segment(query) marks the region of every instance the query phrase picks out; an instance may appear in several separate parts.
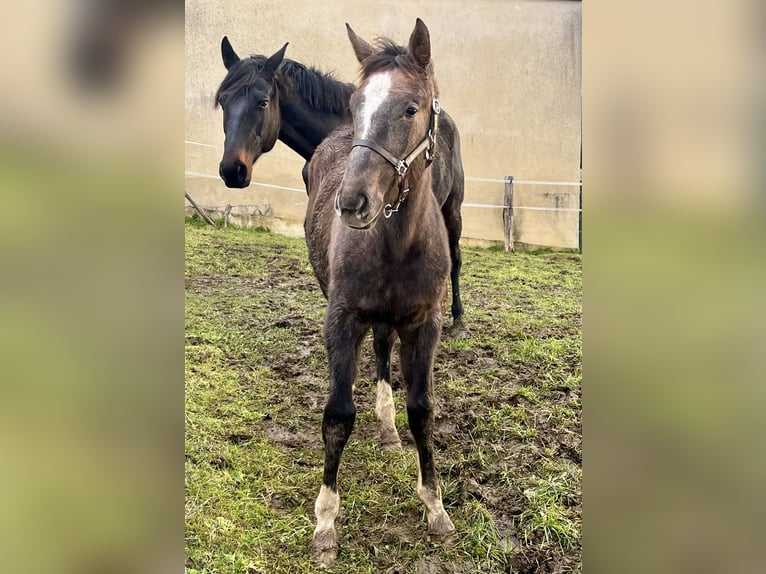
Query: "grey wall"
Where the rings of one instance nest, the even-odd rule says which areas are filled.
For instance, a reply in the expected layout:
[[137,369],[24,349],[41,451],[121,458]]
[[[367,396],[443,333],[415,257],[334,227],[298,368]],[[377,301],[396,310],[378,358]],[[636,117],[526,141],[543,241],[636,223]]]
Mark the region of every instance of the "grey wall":
[[[466,179],[466,203],[502,205],[504,185],[501,180],[511,174],[518,180],[579,181],[581,94],[581,2],[539,1],[390,0],[384,3],[366,0],[323,2],[300,0],[217,1],[186,0],[186,139],[213,147],[186,144],[186,171],[214,176],[209,178],[186,175],[186,190],[203,206],[256,205],[270,216],[269,226],[278,231],[301,234],[306,202],[300,171],[304,161],[280,142],[271,153],[262,157],[255,166],[252,181],[298,189],[289,191],[252,184],[244,190],[229,190],[216,176],[223,145],[222,114],[213,108],[213,96],[225,73],[220,56],[220,39],[226,34],[241,57],[252,53],[271,54],[289,40],[286,57],[335,73],[340,80],[356,82],[358,66],[346,36],[344,22],[348,22],[358,34],[369,40],[381,34],[405,44],[417,16],[423,19],[431,32],[432,50],[442,106],[450,112],[460,128]],[[517,209],[515,239],[522,244],[577,247],[577,211],[540,211]],[[515,185],[515,206],[578,208],[578,191],[575,187]],[[463,206],[465,239],[502,240],[502,210]],[[253,210],[235,207],[233,213]]]

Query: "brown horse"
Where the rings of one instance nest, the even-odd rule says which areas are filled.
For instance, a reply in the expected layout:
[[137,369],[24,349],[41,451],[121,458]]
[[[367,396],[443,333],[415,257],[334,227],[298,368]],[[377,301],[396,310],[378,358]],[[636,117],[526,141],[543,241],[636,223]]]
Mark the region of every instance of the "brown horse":
[[[440,111],[430,54],[430,36],[424,23],[418,18],[406,49],[382,38],[372,47],[347,27],[352,46],[361,65],[361,83],[350,100],[353,126],[339,128],[319,145],[310,163],[308,178],[309,203],[305,226],[310,261],[328,302],[324,328],[330,375],[329,397],[324,410],[322,429],[325,451],[323,482],[315,506],[317,523],[312,542],[314,557],[322,565],[330,565],[337,556],[337,537],[334,522],[340,508],[337,475],[342,453],[356,420],[353,392],[362,340],[372,325],[375,329],[375,345],[390,345],[397,333],[401,342],[400,357],[409,425],[418,450],[418,496],[426,506],[429,532],[434,537],[452,537],[456,529],[444,509],[434,461],[433,442],[433,362],[441,331],[442,301],[451,267],[448,236],[429,166],[435,155]],[[396,435],[391,387],[386,380],[379,380],[376,412],[389,433]]]

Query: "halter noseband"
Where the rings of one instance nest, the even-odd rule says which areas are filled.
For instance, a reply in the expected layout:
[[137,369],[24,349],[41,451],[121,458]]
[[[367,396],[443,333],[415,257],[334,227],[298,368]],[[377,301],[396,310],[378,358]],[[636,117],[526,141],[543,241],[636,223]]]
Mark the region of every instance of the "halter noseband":
[[438,117],[440,113],[440,106],[437,98],[432,98],[432,104],[428,134],[416,147],[413,151],[404,158],[399,160],[387,150],[373,140],[365,139],[354,139],[351,147],[366,147],[376,152],[392,165],[398,174],[398,196],[395,205],[387,204],[384,208],[384,216],[389,219],[393,213],[398,211],[405,200],[409,191],[407,184],[407,177],[412,161],[425,151],[426,167],[431,164],[435,156],[435,142],[438,129]]

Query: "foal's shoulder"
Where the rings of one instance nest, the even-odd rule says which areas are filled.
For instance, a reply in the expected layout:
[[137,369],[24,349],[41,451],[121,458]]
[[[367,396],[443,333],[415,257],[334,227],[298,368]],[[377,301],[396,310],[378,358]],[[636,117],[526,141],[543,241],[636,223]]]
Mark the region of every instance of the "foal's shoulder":
[[317,147],[313,154],[309,164],[307,193],[313,202],[320,187],[332,188],[340,183],[345,165],[345,160],[350,152],[353,139],[353,130],[351,126],[341,126],[329,134]]

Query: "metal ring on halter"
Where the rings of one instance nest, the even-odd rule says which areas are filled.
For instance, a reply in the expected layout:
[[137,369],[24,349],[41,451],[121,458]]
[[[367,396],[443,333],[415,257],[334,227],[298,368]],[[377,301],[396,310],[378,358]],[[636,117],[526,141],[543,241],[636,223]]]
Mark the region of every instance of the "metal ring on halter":
[[390,218],[392,214],[399,211],[399,209],[404,202],[406,198],[410,188],[406,188],[401,190],[397,201],[395,207],[388,203],[384,208],[383,212],[386,219]]

